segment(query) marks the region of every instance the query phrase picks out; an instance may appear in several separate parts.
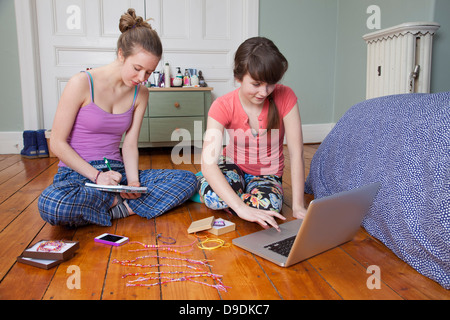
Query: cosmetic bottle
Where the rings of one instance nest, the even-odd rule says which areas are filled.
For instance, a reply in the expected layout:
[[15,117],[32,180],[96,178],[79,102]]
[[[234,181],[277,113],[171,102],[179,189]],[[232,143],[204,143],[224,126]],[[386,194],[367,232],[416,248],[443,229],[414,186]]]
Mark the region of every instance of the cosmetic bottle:
[[168,62],[166,62],[164,68],[165,85],[166,89],[167,88],[171,87],[170,78],[170,67]]
[[183,86],[190,86],[190,75],[188,70],[186,69],[185,68],[185,73],[183,79]]
[[199,78],[198,78],[196,69],[192,69],[191,76],[191,86],[198,87],[199,85]]
[[176,87],[181,87],[183,84],[183,76],[180,70],[180,67],[177,67],[177,73],[173,81],[173,86]]

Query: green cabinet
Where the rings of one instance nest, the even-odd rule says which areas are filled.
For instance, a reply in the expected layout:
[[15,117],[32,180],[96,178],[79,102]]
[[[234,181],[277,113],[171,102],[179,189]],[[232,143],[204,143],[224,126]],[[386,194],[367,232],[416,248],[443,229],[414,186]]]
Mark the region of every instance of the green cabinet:
[[139,147],[173,146],[178,144],[182,141],[187,142],[186,140],[195,141],[201,141],[206,127],[208,113],[211,103],[211,94],[212,88],[150,88],[147,111],[143,121],[139,138]]

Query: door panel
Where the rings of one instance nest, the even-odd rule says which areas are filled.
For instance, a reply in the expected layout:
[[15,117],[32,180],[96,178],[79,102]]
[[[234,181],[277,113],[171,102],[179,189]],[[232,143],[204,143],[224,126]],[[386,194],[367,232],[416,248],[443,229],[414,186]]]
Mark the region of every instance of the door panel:
[[38,0],[36,4],[38,27],[40,67],[44,128],[51,128],[58,101],[69,79],[78,72],[110,63],[116,58],[116,42],[120,33],[118,27],[120,16],[130,7],[136,9],[137,14],[147,19],[154,19],[149,22],[159,34],[163,43],[164,54],[157,70],[161,70],[164,63],[169,62],[173,76],[178,66],[182,69],[193,68],[202,71],[208,86],[214,87],[213,99],[235,89],[235,85],[232,73],[234,52],[241,43],[250,36],[256,36],[258,29],[258,0]]
[[145,15],[145,0],[38,0],[36,4],[38,25],[39,45],[43,107],[44,128],[51,128],[58,101],[69,79],[78,72],[110,63],[116,58],[116,44],[119,34],[118,25],[120,17],[129,7],[134,7],[139,15]]

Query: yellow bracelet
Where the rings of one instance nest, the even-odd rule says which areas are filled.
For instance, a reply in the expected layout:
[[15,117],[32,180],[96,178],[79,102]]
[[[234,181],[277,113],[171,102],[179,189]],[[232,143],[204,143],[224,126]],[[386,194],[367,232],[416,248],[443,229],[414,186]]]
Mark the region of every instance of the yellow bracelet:
[[[214,239],[206,238],[205,240],[201,241],[198,245],[199,248],[201,249],[208,250],[212,250],[217,249],[226,245],[227,245],[226,247],[230,246],[223,240],[221,239]],[[210,243],[208,242],[215,242],[219,244],[215,246],[205,246],[206,243]]]

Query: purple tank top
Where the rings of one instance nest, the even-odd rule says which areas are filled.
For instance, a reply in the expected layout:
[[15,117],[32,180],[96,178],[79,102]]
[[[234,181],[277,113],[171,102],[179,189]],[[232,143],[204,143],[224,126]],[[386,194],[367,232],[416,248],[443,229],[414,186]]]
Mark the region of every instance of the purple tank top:
[[[90,73],[86,72],[90,84],[91,102],[79,110],[73,126],[71,134],[69,135],[68,142],[73,149],[86,161],[101,160],[105,157],[110,160],[114,160],[123,161],[120,152],[120,143],[123,135],[131,126],[134,108],[140,85],[136,86],[133,102],[131,108],[123,114],[110,114],[102,109],[94,103],[93,79]],[[61,160],[58,166],[67,167]]]

